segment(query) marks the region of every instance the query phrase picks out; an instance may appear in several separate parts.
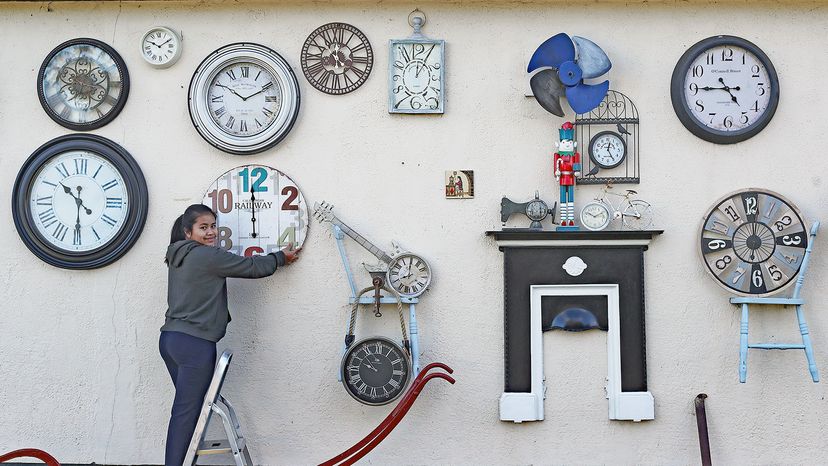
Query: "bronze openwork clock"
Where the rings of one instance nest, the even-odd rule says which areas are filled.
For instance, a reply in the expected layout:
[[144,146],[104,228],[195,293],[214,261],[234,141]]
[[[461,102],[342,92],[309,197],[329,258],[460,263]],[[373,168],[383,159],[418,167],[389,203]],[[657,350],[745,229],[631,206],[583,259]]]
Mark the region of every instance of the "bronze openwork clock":
[[300,60],[303,72],[309,83],[318,90],[333,95],[346,94],[360,87],[367,79],[370,74],[373,64],[373,53],[370,43],[367,38],[360,30],[353,26],[345,23],[334,22],[320,26],[309,35],[302,48]]
[[138,165],[126,150],[111,140],[92,134],[71,134],[56,138],[44,144],[29,157],[18,173],[12,194],[12,214],[17,231],[25,245],[40,259],[54,266],[70,269],[90,269],[104,266],[116,260],[128,251],[140,236],[147,216],[148,196],[146,182]]
[[707,269],[721,286],[738,295],[765,296],[779,292],[794,282],[802,262],[808,243],[807,228],[798,209],[789,201],[779,194],[764,189],[748,188],[727,195],[717,201],[705,217],[700,234],[701,254]]
[[37,90],[40,103],[51,119],[69,129],[81,131],[99,128],[113,120],[124,107],[129,93],[129,76],[125,62],[113,48],[97,39],[79,38],[64,42],[51,51],[44,60],[38,73]]

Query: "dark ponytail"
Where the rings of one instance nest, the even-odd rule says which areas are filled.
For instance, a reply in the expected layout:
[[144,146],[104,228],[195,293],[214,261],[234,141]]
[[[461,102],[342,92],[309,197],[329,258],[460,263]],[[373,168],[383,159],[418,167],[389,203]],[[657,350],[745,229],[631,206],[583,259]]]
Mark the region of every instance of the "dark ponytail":
[[[186,233],[191,232],[194,225],[199,216],[209,214],[216,218],[217,218],[216,213],[209,207],[202,204],[192,204],[185,210],[184,214],[180,215],[175,221],[171,229],[170,238],[170,243],[171,245],[179,241],[186,240]],[[165,264],[167,261],[165,258]]]

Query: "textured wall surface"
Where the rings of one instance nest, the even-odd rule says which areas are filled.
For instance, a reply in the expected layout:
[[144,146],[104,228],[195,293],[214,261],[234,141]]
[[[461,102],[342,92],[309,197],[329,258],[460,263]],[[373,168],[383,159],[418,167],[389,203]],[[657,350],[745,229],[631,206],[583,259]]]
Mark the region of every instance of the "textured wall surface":
[[[751,352],[747,384],[737,383],[739,313],[702,267],[696,243],[701,218],[713,201],[731,190],[755,186],[778,191],[799,206],[807,219],[825,219],[824,77],[828,75],[828,8],[822,3],[692,2],[573,2],[565,3],[320,2],[308,3],[4,3],[0,5],[3,75],[0,97],[0,231],[6,245],[0,275],[4,304],[0,309],[0,452],[23,447],[44,448],[65,463],[160,464],[173,389],[156,347],[166,299],[165,251],[171,221],[225,170],[247,163],[269,164],[292,176],[309,202],[329,200],[344,221],[384,248],[394,239],[430,260],[436,277],[418,308],[423,363],[441,360],[454,368],[458,384],[431,383],[403,422],[364,462],[371,464],[633,464],[693,464],[700,459],[692,398],[706,391],[713,460],[721,464],[827,464],[826,383],[811,383],[802,352]],[[655,398],[656,420],[642,423],[608,421],[603,388],[606,375],[605,333],[544,335],[548,392],[544,422],[513,424],[498,421],[498,398],[503,388],[503,330],[502,255],[483,231],[500,228],[499,198],[528,199],[536,189],[550,202],[558,197],[549,162],[560,120],[523,95],[525,62],[539,42],[560,31],[586,36],[602,46],[613,61],[611,86],[633,98],[641,115],[642,183],[635,188],[657,208],[657,226],[665,230],[645,255],[648,386]],[[380,422],[393,407],[366,407],[353,401],[336,380],[349,291],[333,239],[325,226],[313,224],[300,261],[265,280],[230,282],[233,322],[220,346],[236,350],[225,392],[238,410],[256,461],[264,464],[308,464],[323,461],[351,445]],[[94,271],[68,271],[45,265],[27,250],[14,230],[10,208],[11,187],[22,163],[41,143],[70,132],[51,121],[39,105],[34,82],[42,60],[60,41],[89,36],[110,43],[128,63],[132,86],[125,109],[111,124],[93,132],[118,142],[137,159],[149,184],[150,216],[136,247],[114,264]],[[187,112],[187,88],[194,69],[213,49],[240,40],[259,42],[280,52],[297,72],[302,92],[301,113],[290,135],[278,147],[251,157],[232,156],[211,148],[194,130]],[[782,95],[776,117],[760,135],[738,145],[718,146],[695,138],[679,123],[670,104],[669,83],[675,62],[690,45],[714,34],[739,35],[759,45],[777,66]],[[417,5],[429,15],[425,34],[447,40],[447,112],[440,117],[387,114],[387,40],[409,36],[406,15]],[[352,23],[369,36],[375,51],[375,69],[363,88],[338,98],[320,93],[307,84],[299,68],[300,45],[314,28],[331,20]],[[804,294],[818,364],[828,378],[828,315],[821,307],[828,243],[819,236]],[[184,55],[170,70],[153,70],[138,56],[138,39],[154,24],[184,31]],[[751,329],[754,340],[797,341],[794,312],[755,312]],[[474,200],[445,200],[441,187],[444,169],[474,169],[477,191]],[[382,319],[361,320],[363,333],[397,334],[391,313]],[[353,265],[372,258],[352,242],[347,245]],[[577,192],[579,204],[594,195],[598,187],[582,187]]]

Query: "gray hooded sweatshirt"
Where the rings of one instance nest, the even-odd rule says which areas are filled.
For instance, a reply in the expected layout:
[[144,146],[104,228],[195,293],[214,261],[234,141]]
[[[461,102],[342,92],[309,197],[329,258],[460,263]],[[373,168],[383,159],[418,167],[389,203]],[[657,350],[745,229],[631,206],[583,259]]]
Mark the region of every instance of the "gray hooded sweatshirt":
[[228,308],[226,278],[260,278],[272,275],[278,267],[285,265],[285,255],[281,252],[258,256],[242,257],[226,251],[217,247],[205,246],[193,240],[183,240],[170,245],[166,255],[168,266],[168,307],[165,324],[161,327],[161,331],[175,331],[216,342],[225,335],[227,325],[231,319]]

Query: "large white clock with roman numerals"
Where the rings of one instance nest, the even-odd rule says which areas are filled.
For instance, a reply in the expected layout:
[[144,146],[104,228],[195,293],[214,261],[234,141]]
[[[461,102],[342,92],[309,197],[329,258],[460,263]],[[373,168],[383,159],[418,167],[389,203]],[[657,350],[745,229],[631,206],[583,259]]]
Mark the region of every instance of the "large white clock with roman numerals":
[[794,282],[803,260],[808,244],[809,237],[807,228],[799,211],[792,203],[779,194],[764,189],[748,188],[727,195],[717,201],[705,217],[700,234],[701,254],[706,267],[719,284],[735,294],[754,296],[767,296],[781,291]]
[[275,146],[289,133],[299,112],[300,94],[297,80],[289,64],[276,52],[262,45],[247,43],[238,43],[225,46],[214,52],[203,61],[194,74],[189,89],[189,107],[191,119],[197,130],[206,141],[225,152],[242,155],[257,153]]
[[754,44],[742,38],[731,36],[715,36],[703,40],[689,48],[677,63],[672,76],[671,93],[673,107],[682,124],[695,135],[708,141],[720,144],[728,144],[743,141],[757,134],[770,122],[778,105],[779,95],[779,82],[774,66],[766,54]]
[[69,135],[57,138],[45,144],[32,154],[18,175],[13,194],[13,215],[18,232],[26,245],[39,257],[50,264],[66,268],[92,268],[106,265],[124,254],[134,243],[143,228],[147,211],[147,193],[145,181],[138,165],[125,149],[113,142],[95,135]]

